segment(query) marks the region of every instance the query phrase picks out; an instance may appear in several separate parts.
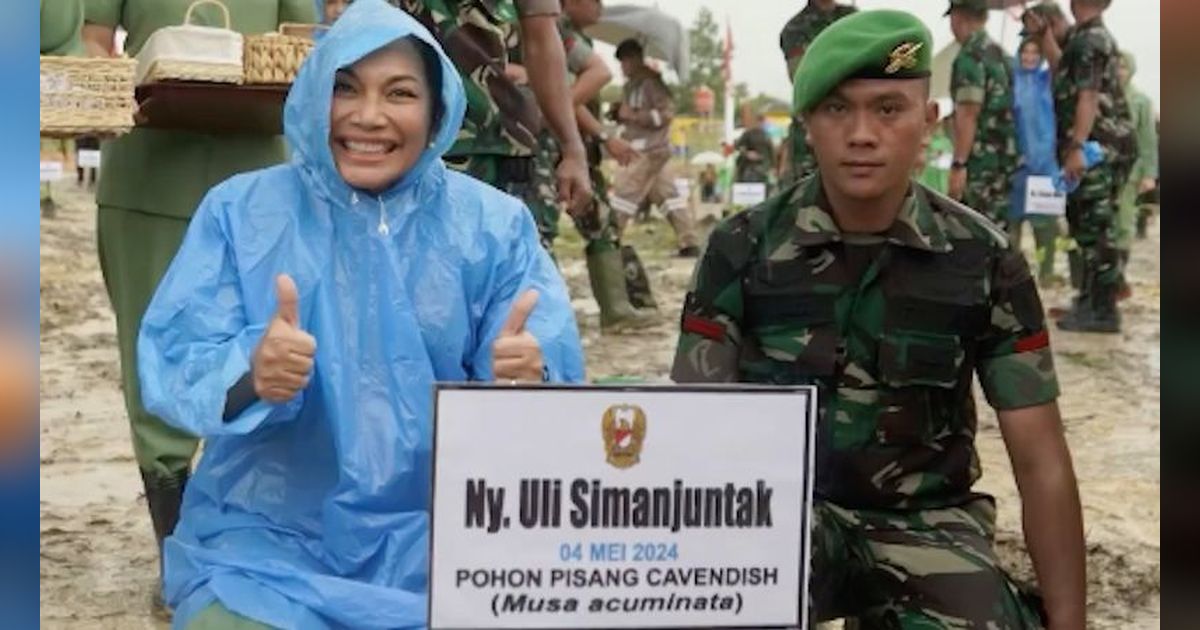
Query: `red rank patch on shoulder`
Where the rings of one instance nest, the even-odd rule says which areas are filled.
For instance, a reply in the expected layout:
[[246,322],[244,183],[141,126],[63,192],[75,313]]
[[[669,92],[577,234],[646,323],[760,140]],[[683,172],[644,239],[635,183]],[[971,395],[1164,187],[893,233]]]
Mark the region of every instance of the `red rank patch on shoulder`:
[[724,325],[716,321],[691,314],[685,314],[682,323],[682,332],[696,334],[711,340],[719,342],[725,342],[725,329]]
[[1043,331],[1018,339],[1015,345],[1016,352],[1028,352],[1041,349],[1046,348],[1050,345],[1049,331],[1044,329]]

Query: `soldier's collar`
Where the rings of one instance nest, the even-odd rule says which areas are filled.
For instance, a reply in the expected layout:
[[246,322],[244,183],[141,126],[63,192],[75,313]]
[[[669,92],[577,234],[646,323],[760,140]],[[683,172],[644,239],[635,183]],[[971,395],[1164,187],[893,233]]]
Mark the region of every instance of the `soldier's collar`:
[[903,246],[934,252],[947,252],[953,249],[935,214],[929,198],[918,184],[913,183],[897,218],[885,234],[890,242]]
[[[913,184],[895,221],[883,234],[887,241],[897,245],[933,252],[946,252],[952,249],[946,234],[936,218],[930,201],[918,185]],[[790,200],[797,208],[795,223],[795,244],[802,247],[825,244],[842,240],[842,234],[833,216],[832,209],[825,195],[818,175],[814,174],[804,183],[797,186]]]

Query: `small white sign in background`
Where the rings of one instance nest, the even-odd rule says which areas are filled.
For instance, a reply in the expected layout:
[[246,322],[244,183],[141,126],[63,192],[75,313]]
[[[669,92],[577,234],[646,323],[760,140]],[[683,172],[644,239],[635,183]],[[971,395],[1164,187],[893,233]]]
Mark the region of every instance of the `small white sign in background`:
[[1067,194],[1056,191],[1051,178],[1042,176],[1030,176],[1027,180],[1025,208],[1027,214],[1061,216],[1065,215],[1067,198]]
[[803,628],[806,623],[815,392],[809,388],[765,389],[650,387],[504,387],[440,385],[436,394],[429,623],[431,630],[514,628]]
[[82,168],[99,168],[101,163],[101,151],[92,149],[82,149],[77,152],[77,165]]
[[762,183],[740,183],[733,183],[732,190],[732,204],[740,206],[747,207],[759,204],[766,199],[766,184]]
[[64,170],[63,162],[59,161],[46,161],[40,161],[40,182],[53,182],[62,179]]

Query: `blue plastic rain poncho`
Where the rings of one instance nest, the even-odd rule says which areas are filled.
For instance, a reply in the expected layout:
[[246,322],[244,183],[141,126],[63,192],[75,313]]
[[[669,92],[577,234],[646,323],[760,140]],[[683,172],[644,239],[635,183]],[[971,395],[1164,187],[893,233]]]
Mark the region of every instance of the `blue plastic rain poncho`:
[[[181,523],[165,544],[165,593],[179,629],[215,599],[234,612],[275,626],[291,628],[411,628],[425,625],[433,382],[491,380],[491,346],[516,296],[531,287],[541,295],[526,328],[539,340],[551,381],[580,381],[583,376],[582,350],[564,282],[540,244],[528,210],[517,200],[464,175],[447,170],[439,158],[456,137],[464,110],[464,91],[454,67],[424,27],[381,0],[357,0],[318,45],[296,79],[285,108],[285,132],[295,154],[291,163],[234,177],[211,190],[195,214],[181,248],[145,314],[138,349],[145,406],[172,424],[206,438],[204,454],[186,491]],[[351,189],[337,174],[329,146],[330,108],[335,72],[394,40],[412,34],[439,50],[444,114],[429,147],[409,173],[378,198]],[[221,420],[227,391],[249,368],[251,355],[276,309],[274,282],[280,272],[294,277],[300,298],[300,325],[318,341],[312,382],[294,401],[280,406],[259,401],[229,422]]]
[[1018,56],[1014,63],[1014,116],[1016,121],[1018,144],[1023,157],[1023,164],[1013,178],[1014,185],[1010,193],[1012,213],[1011,219],[1020,219],[1025,215],[1024,209],[1028,176],[1051,176],[1058,172],[1055,113],[1051,88],[1051,72],[1044,62],[1032,71],[1023,67]]

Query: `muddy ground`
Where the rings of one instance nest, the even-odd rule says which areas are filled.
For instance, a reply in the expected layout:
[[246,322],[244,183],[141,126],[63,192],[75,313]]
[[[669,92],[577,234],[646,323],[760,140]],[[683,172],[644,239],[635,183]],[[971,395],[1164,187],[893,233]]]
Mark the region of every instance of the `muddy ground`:
[[[95,245],[95,209],[91,195],[68,182],[56,187],[57,217],[43,220],[41,242],[41,536],[41,607],[43,628],[162,629],[169,625],[149,612],[156,575],[154,542],[129,437],[120,388],[114,323],[98,266]],[[1063,395],[1060,401],[1081,487],[1087,529],[1091,627],[1103,629],[1159,628],[1159,478],[1159,288],[1157,231],[1137,246],[1129,271],[1135,296],[1124,305],[1125,334],[1109,337],[1054,333],[1054,345]],[[695,261],[673,258],[673,233],[663,221],[635,224],[629,236],[645,261],[662,309],[663,325],[635,335],[601,336],[581,254],[582,246],[572,227],[565,223],[556,249],[571,290],[584,338],[590,378],[630,376],[665,381],[674,347],[680,300]],[[980,488],[996,495],[999,501],[998,548],[1004,561],[1019,576],[1033,575],[1021,543],[1019,502],[994,416],[984,407],[978,443],[984,468]],[[1065,304],[1069,293],[1062,286],[1043,289],[1046,305]]]

